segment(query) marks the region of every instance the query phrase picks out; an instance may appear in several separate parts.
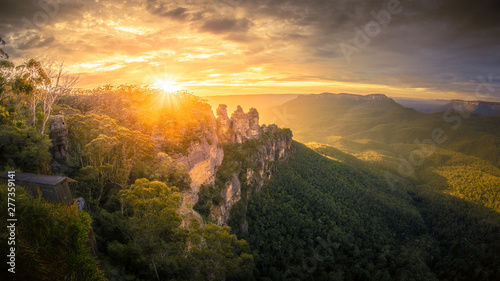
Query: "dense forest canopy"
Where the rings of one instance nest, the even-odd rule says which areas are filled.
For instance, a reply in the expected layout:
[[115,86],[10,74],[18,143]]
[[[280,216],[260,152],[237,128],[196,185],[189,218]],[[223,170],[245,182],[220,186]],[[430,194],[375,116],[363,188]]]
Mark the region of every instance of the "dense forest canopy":
[[265,185],[261,191],[251,198],[248,207],[248,233],[241,234],[249,243],[253,250],[260,280],[496,280],[500,278],[500,244],[498,240],[500,232],[500,215],[487,208],[432,191],[419,188],[414,181],[392,187],[387,185],[383,176],[377,176],[375,168],[371,172],[358,165],[347,165],[326,158],[299,143],[295,143],[297,151],[296,157],[279,167],[275,177]]

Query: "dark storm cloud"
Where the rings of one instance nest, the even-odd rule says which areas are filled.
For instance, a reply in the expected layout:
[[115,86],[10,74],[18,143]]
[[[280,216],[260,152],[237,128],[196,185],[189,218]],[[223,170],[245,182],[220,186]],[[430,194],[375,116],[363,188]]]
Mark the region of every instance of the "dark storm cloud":
[[200,31],[213,33],[216,34],[222,34],[236,32],[247,32],[252,25],[250,21],[246,19],[228,19],[222,18],[224,19],[214,19],[206,21],[200,28]]
[[24,1],[8,0],[4,0],[0,5],[0,24],[5,25],[12,25],[20,22],[20,18],[32,15],[39,9],[39,7],[35,8],[37,1],[29,1],[31,0]]
[[[276,17],[292,22],[308,25],[315,24],[329,30],[335,30],[345,25],[349,26],[363,24],[371,17],[370,13],[372,10],[377,11],[386,7],[388,0],[374,0],[370,1],[352,0],[311,0],[307,1],[299,0],[244,0],[240,6],[246,8],[250,16],[258,17],[258,15]],[[455,27],[472,30],[498,25],[500,21],[500,2],[495,0],[474,1],[468,0],[400,0],[401,5],[405,8],[405,15],[411,18],[416,25],[421,21],[434,20],[453,23]]]
[[392,16],[389,24],[380,31],[359,54],[355,54],[355,63],[347,63],[339,47],[340,42],[352,44],[356,35],[355,27],[362,29],[375,18],[371,14],[386,8],[388,1],[324,1],[320,0],[304,1],[284,0],[270,1],[244,1],[243,6],[255,13],[249,13],[250,18],[271,17],[285,21],[292,26],[308,28],[306,33],[302,32],[303,38],[297,39],[291,36],[285,36],[281,38],[300,44],[314,56],[332,60],[332,65],[344,65],[343,71],[355,75],[358,70],[363,69],[358,75],[371,76],[366,73],[377,72],[382,79],[397,81],[401,84],[409,84],[424,87],[463,91],[464,84],[450,84],[443,78],[452,75],[459,82],[475,83],[478,76],[492,73],[500,76],[500,71],[498,46],[500,46],[500,26],[500,2],[491,0],[481,1],[422,0],[400,1],[403,12]]
[[31,38],[28,39],[17,46],[18,50],[23,50],[41,48],[49,45],[53,42],[55,41],[55,37],[51,36],[52,37],[45,38],[41,36],[36,35]]
[[169,17],[177,19],[185,19],[187,15],[187,13],[186,15],[187,9],[182,7],[179,7],[161,14],[161,16]]
[[79,17],[83,7],[89,3],[93,3],[93,1],[81,1],[59,0],[46,1],[42,0],[25,0],[21,1],[13,0],[2,0],[0,7],[0,27],[4,33],[15,31],[31,29],[41,29],[46,25]]
[[148,0],[146,3],[146,8],[151,14],[156,15],[163,17],[167,17],[175,19],[182,20],[186,19],[189,15],[188,13],[188,9],[182,7],[170,8],[168,4],[164,2],[160,1],[152,0]]

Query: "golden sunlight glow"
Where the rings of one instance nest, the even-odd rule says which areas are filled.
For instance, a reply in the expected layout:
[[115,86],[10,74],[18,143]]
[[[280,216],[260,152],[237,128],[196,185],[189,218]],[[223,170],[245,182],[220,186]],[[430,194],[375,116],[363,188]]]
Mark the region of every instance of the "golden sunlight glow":
[[155,86],[154,84],[154,86],[159,88],[165,92],[170,93],[174,93],[182,89],[182,86],[172,81],[157,81]]
[[[152,67],[147,70],[148,74],[146,78],[147,82],[151,85],[152,88],[158,89],[165,93],[175,93],[179,91],[184,89],[181,83],[178,82],[180,75],[177,71],[173,70],[169,71],[164,67],[160,67],[152,68]],[[175,75],[172,73],[178,73]]]
[[178,101],[177,92],[183,90],[183,87],[178,83],[177,83],[175,78],[164,75],[164,80],[156,79],[152,87],[157,89],[160,91],[155,101],[159,108],[164,109],[176,109],[178,106]]

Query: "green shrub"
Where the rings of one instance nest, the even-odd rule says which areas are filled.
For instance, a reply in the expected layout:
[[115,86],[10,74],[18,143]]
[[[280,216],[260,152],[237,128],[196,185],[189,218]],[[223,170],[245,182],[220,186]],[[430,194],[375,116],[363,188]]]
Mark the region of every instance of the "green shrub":
[[[22,188],[16,188],[15,202],[17,223],[16,221],[16,280],[106,280],[102,271],[99,267],[96,258],[91,253],[90,247],[93,243],[88,236],[92,233],[90,215],[83,211],[78,211],[77,205],[66,205],[49,203],[40,198],[34,198]],[[3,184],[0,188],[0,206],[3,210],[7,210],[7,187]],[[8,224],[4,212],[1,212],[1,226],[4,230]],[[7,252],[7,241],[1,241],[2,252]],[[7,272],[6,263],[2,263],[2,272]],[[2,240],[7,238],[6,235],[2,235]]]

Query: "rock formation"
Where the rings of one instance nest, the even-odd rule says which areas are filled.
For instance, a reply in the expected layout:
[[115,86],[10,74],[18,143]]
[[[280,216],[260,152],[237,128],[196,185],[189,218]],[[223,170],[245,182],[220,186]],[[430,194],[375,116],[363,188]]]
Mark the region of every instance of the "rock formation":
[[214,182],[217,169],[221,164],[224,156],[224,152],[218,137],[217,122],[211,111],[210,114],[211,118],[208,123],[202,124],[200,132],[198,134],[198,140],[191,143],[185,154],[179,154],[173,157],[178,163],[182,163],[189,173],[191,180],[191,189],[187,191],[183,192],[183,200],[180,212],[184,217],[183,225],[186,225],[191,217],[195,217],[201,221],[201,216],[194,211],[193,207],[198,201],[198,193],[202,184],[209,184]]
[[[219,128],[220,134],[224,139],[228,139],[233,140],[232,142],[241,144],[247,140],[252,139],[256,139],[260,137],[261,132],[261,128],[259,124],[259,113],[255,108],[251,108],[248,113],[245,114],[242,108],[238,106],[235,112],[231,116],[230,122],[227,118],[227,113],[225,105],[220,105],[217,111],[218,117],[218,124],[222,125],[225,127]],[[226,129],[228,125],[232,129]]]
[[251,108],[247,114],[248,118],[249,126],[249,131],[248,133],[249,139],[256,139],[260,137],[259,113],[258,112],[255,108]]
[[234,173],[232,179],[232,180],[226,183],[225,188],[221,192],[221,196],[223,200],[222,204],[217,206],[213,206],[213,209],[211,213],[217,224],[220,225],[224,224],[229,218],[230,213],[229,212],[236,202],[238,202],[241,198],[241,183],[238,177],[238,173]]
[[217,131],[219,139],[219,141],[223,144],[232,143],[234,140],[234,133],[232,130],[231,125],[231,121],[228,116],[227,111],[227,106],[222,104],[220,104],[216,112],[217,114]]
[[240,106],[238,106],[236,110],[231,116],[232,129],[235,135],[235,143],[242,143],[246,140],[249,139],[249,125],[248,116],[245,114]]
[[53,160],[51,163],[51,169],[54,174],[59,174],[64,173],[68,171],[67,162],[69,148],[69,144],[68,131],[66,124],[62,115],[55,115],[53,120],[50,125],[50,131],[49,136],[52,141],[52,156]]
[[220,195],[223,200],[218,206],[213,206],[211,217],[217,224],[225,224],[229,218],[231,207],[244,196],[241,189],[242,185],[252,186],[254,190],[260,190],[266,180],[270,178],[273,172],[274,162],[288,158],[292,143],[292,137],[291,132],[285,133],[275,125],[265,126],[259,126],[259,114],[255,108],[251,108],[247,114],[239,105],[229,119],[226,105],[221,105],[216,109],[217,119],[210,112],[212,119],[207,123],[202,124],[197,140],[192,142],[186,153],[175,156],[176,161],[184,164],[191,178],[191,189],[185,192],[180,212],[184,216],[183,225],[187,225],[192,217],[202,221],[201,217],[193,208],[199,200],[198,195],[200,188],[203,184],[211,185],[215,184],[216,175],[225,155],[223,145],[240,144],[252,139],[259,140],[263,134],[267,134],[266,141],[248,155],[256,169],[245,169],[233,174],[232,178],[221,187]]
[[[242,169],[233,175],[232,179],[226,183],[220,194],[223,200],[221,204],[212,207],[211,212],[211,216],[217,224],[222,225],[228,222],[230,211],[233,206],[245,196],[249,198],[251,191],[260,191],[266,180],[270,179],[273,175],[276,164],[287,159],[293,155],[292,144],[292,135],[290,131],[283,130],[274,125],[267,126],[262,125],[262,133],[267,134],[266,141],[261,141],[261,145],[257,147],[247,159],[248,163],[251,168]],[[242,231],[248,228],[244,221],[241,226]],[[246,193],[242,193],[242,184],[247,186]],[[259,132],[259,137],[262,135]]]
[[52,150],[53,158],[58,161],[67,161],[67,155],[69,147],[68,130],[66,124],[62,115],[56,115],[53,120],[50,126],[50,133],[49,135],[52,140],[52,145],[53,143]]

